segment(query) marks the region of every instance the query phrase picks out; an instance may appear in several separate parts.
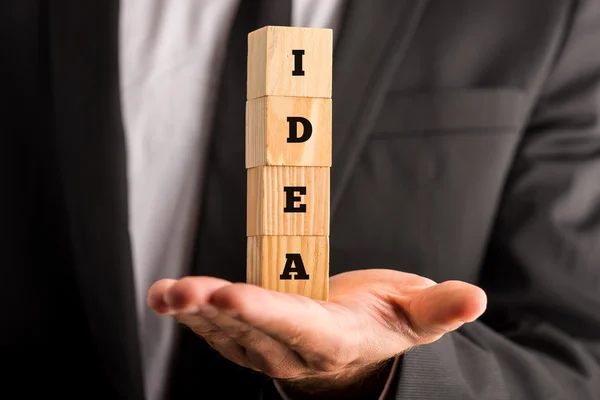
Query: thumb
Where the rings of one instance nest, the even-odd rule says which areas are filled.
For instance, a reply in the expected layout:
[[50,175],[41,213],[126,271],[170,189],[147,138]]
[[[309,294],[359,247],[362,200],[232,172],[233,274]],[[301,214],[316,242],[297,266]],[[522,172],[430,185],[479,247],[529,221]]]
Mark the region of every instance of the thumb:
[[459,328],[465,323],[471,322],[481,316],[485,310],[487,302],[487,296],[481,288],[461,281],[446,281],[423,289],[413,294],[408,305],[408,315],[418,336],[425,344],[438,339],[441,335]]

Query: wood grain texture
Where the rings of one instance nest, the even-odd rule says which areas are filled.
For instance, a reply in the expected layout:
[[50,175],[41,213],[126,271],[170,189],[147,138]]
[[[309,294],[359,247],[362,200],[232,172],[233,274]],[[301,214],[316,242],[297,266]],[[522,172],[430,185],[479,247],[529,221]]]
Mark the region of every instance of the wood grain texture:
[[[325,236],[253,236],[247,238],[247,282],[270,290],[301,295],[317,300],[328,300],[329,288],[329,238]],[[307,280],[294,279],[288,280],[281,280],[280,276],[286,264],[286,256],[289,252],[301,254],[304,267],[309,276]]]
[[[247,169],[247,236],[273,235],[304,236],[329,236],[330,192],[330,168],[326,167],[261,166]],[[296,207],[303,203],[306,207],[306,212],[283,212],[286,205],[286,196],[285,187],[306,187],[306,195],[297,195],[302,199],[295,203]]]
[[[330,98],[332,91],[332,70],[333,38],[332,29],[268,26],[252,32],[248,35],[248,53],[247,100],[269,95],[282,96],[315,97]],[[293,76],[294,62],[293,50],[304,50],[303,63],[304,76]]]
[[[246,107],[246,168],[268,165],[299,166],[331,166],[332,156],[332,100],[323,98],[265,96],[248,101]],[[310,123],[312,130],[310,138],[304,142],[288,142],[290,127],[287,117],[299,117],[306,118]],[[294,123],[300,138],[304,133],[304,126],[300,123]]]
[[[246,108],[247,236],[247,282],[272,290],[301,295],[320,300],[328,300],[329,289],[330,169],[332,162],[332,81],[333,37],[331,29],[268,26],[249,33],[248,39],[247,99]],[[313,133],[307,141],[290,140],[290,123],[294,124],[296,139],[305,137],[306,125]]]

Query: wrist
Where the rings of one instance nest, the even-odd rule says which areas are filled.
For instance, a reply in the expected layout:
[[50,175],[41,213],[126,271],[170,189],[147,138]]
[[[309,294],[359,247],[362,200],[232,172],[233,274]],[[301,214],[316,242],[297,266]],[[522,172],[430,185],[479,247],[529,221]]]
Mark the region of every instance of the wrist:
[[358,369],[341,372],[325,376],[288,380],[280,380],[278,382],[283,391],[291,398],[295,400],[314,399],[328,399],[332,400],[339,399],[344,399],[348,400],[353,399],[378,398],[387,382],[394,362],[394,358],[372,365]]

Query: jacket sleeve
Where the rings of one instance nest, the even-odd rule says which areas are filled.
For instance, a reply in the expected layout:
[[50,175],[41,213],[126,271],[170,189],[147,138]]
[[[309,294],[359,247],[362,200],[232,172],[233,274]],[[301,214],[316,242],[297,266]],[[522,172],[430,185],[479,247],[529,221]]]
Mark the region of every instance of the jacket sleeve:
[[600,0],[575,2],[570,25],[553,65],[535,98],[525,131],[505,186],[479,283],[488,293],[488,309],[481,319],[445,336],[435,343],[415,348],[402,355],[397,378],[395,399],[491,400],[503,399],[550,400],[554,399],[575,400],[600,399]]

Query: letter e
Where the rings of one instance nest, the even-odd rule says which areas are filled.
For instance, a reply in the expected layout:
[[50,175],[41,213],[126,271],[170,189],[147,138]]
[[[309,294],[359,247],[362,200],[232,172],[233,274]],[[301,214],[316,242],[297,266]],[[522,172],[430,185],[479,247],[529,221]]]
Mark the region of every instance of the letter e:
[[285,213],[306,213],[306,204],[300,204],[297,206],[294,204],[302,200],[300,196],[296,196],[296,192],[301,195],[306,195],[306,187],[284,187],[284,191],[286,195],[286,198],[284,210]]

